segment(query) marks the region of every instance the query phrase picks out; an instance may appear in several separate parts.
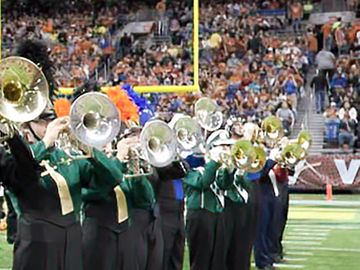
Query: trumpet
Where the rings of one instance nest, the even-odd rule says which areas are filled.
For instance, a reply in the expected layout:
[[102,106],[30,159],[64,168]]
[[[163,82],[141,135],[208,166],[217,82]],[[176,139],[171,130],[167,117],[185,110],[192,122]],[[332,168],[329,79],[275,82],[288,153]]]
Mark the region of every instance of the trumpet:
[[48,103],[49,86],[45,76],[42,71],[38,68],[36,64],[25,58],[19,57],[10,57],[3,59],[0,63],[0,132],[0,142],[3,142],[12,137],[13,137],[17,129],[17,124],[31,121],[38,117],[45,109]]

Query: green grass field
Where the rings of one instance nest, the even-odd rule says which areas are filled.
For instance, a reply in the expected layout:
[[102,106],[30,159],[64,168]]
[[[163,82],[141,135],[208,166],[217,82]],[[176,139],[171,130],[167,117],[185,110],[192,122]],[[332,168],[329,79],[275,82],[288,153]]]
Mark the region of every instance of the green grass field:
[[[284,241],[286,256],[285,255],[286,262],[278,265],[279,269],[329,270],[355,270],[360,269],[360,207],[354,206],[332,206],[326,205],[292,205],[290,209],[289,220]],[[0,233],[0,270],[7,270],[11,268],[11,252],[12,246],[6,245],[4,233]],[[292,200],[324,200],[324,196],[320,195],[291,195]],[[360,195],[338,195],[334,197],[334,201],[360,201]],[[186,253],[185,260],[184,270],[189,270],[188,257]]]

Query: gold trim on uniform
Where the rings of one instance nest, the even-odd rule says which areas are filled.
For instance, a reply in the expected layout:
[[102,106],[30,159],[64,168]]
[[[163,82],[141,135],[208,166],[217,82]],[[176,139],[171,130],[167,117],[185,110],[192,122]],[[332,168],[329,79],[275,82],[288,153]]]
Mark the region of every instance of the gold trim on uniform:
[[119,185],[115,187],[114,190],[116,197],[117,202],[118,218],[118,223],[121,223],[128,219],[128,209],[126,199],[126,197],[120,186]]
[[61,207],[62,215],[65,215],[70,213],[74,211],[74,208],[72,199],[68,185],[65,178],[60,174],[61,173],[56,172],[54,168],[50,166],[49,161],[47,161],[43,160],[39,165],[43,166],[46,170],[45,174],[49,174],[56,184],[60,201]]

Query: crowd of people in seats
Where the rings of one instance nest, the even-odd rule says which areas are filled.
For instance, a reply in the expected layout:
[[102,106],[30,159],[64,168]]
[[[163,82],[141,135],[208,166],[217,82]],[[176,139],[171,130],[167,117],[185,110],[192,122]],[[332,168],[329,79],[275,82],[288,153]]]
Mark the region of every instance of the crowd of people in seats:
[[[216,100],[223,112],[229,117],[238,118],[244,121],[258,121],[269,115],[274,114],[286,116],[283,120],[286,127],[290,132],[295,122],[298,99],[304,92],[305,81],[311,59],[312,52],[303,36],[291,35],[285,38],[281,38],[273,34],[273,30],[288,27],[286,17],[266,16],[258,13],[259,8],[284,8],[285,3],[281,1],[274,1],[253,3],[247,2],[225,4],[220,1],[206,1],[201,3],[200,16],[200,86],[202,92]],[[133,42],[130,50],[128,45],[123,48],[124,56],[113,69],[112,84],[130,83],[132,85],[191,85],[193,72],[192,59],[192,10],[187,4],[170,1],[165,7],[169,22],[169,42],[144,44]],[[192,94],[153,94],[149,98],[156,110],[175,112],[184,111],[191,114],[193,103],[199,96]],[[125,34],[123,40],[130,40],[129,35]]]
[[312,54],[318,72],[312,80],[310,85],[314,89],[316,108],[317,113],[325,115],[325,139],[326,145],[349,149],[356,149],[359,132],[358,127],[359,115],[358,117],[360,86],[359,59],[357,55],[360,33],[359,23],[356,19],[353,23],[346,23],[342,22],[341,18],[333,18],[308,38],[316,45],[317,40],[319,46],[316,54]]
[[[76,87],[81,85],[92,76],[97,66],[105,59],[119,52],[121,57],[111,70],[109,78],[98,78],[102,84],[161,85],[193,85],[192,3],[188,1],[148,1],[144,4],[134,0],[135,8],[120,4],[100,11],[96,17],[92,10],[82,11],[81,16],[75,10],[70,14],[49,16],[42,15],[30,16],[23,14],[6,21],[3,27],[4,57],[14,49],[14,44],[25,38],[40,38],[47,44],[55,69],[55,80],[58,86],[67,87]],[[246,121],[257,121],[271,114],[290,115],[283,119],[285,127],[290,131],[296,119],[297,100],[304,92],[304,84],[309,66],[314,60],[314,48],[301,36],[291,35],[285,38],[274,35],[273,30],[286,28],[288,24],[286,17],[268,16],[257,12],[261,10],[282,9],[286,10],[299,3],[295,1],[290,4],[285,1],[251,1],[222,3],[222,1],[202,1],[200,12],[200,87],[202,92],[215,99],[226,115]],[[138,10],[153,10],[167,20],[166,40],[155,40],[151,38],[157,34],[156,28],[143,43],[129,33],[124,33],[119,37],[114,35],[119,28],[118,14],[127,14],[129,19]],[[176,112],[181,111],[190,112],[197,96],[192,94],[176,95],[154,95],[149,97],[155,109]],[[285,105],[284,100],[292,113],[283,113]]]
[[132,10],[128,10],[127,5],[119,5],[109,8],[101,8],[95,13],[92,7],[84,8],[72,8],[63,14],[59,13],[52,14],[46,13],[32,13],[20,12],[7,13],[4,15],[5,21],[2,26],[3,57],[13,54],[17,45],[24,40],[31,39],[35,39],[43,41],[48,48],[49,55],[54,67],[54,77],[58,86],[67,87],[77,87],[85,83],[93,74],[96,68],[101,63],[107,58],[114,54],[117,30],[121,27],[121,23],[118,19],[118,15],[125,13],[131,14]]

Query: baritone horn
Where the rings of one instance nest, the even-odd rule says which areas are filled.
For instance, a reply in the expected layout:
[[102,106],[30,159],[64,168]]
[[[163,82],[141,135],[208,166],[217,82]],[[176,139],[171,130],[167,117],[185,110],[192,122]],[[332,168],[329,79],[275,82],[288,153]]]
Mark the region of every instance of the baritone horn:
[[289,143],[289,144],[285,146],[281,153],[281,159],[279,163],[286,167],[290,168],[294,168],[298,163],[300,161],[306,158],[307,154],[300,144],[296,143]]
[[254,146],[255,154],[255,158],[247,170],[247,172],[253,173],[257,173],[261,171],[264,167],[266,162],[266,153],[264,149],[262,147],[258,146]]
[[256,157],[256,153],[251,141],[242,139],[238,141],[233,145],[231,152],[232,159],[235,166],[237,168],[241,170],[246,171],[250,168],[251,164],[255,161]]
[[218,105],[211,99],[206,97],[203,97],[198,100],[195,104],[195,116],[199,123],[201,127],[207,131],[211,132],[217,130],[222,126],[223,122],[223,115],[220,110]]
[[200,126],[197,121],[189,116],[182,115],[177,118],[173,117],[174,123],[168,124],[173,127],[173,131],[174,131],[178,146],[178,151],[180,155],[183,153],[187,154],[192,153],[203,143],[203,139]]
[[312,142],[312,138],[311,134],[307,131],[306,130],[302,130],[298,135],[297,139],[297,143],[307,152],[308,152],[311,146]]
[[49,87],[45,76],[41,70],[36,64],[25,58],[19,57],[9,57],[4,59],[0,63],[0,130],[1,134],[0,141],[2,142],[13,136],[16,129],[16,123],[22,123],[31,121],[39,116],[45,109],[48,103],[49,96]]
[[70,125],[71,131],[79,142],[87,146],[102,149],[105,145],[109,143],[118,135],[121,125],[119,111],[115,105],[105,94],[94,92],[84,94],[75,100],[71,107],[70,114]]
[[160,120],[155,120],[147,123],[144,127],[140,135],[140,143],[143,153],[145,160],[153,166],[158,168],[165,167],[171,164],[175,159],[177,155],[177,141],[172,130],[169,125],[164,122]]
[[283,131],[282,124],[281,120],[277,117],[273,116],[268,116],[262,121],[262,125],[261,126],[263,138],[266,145],[271,148],[275,147],[275,146],[283,136]]

